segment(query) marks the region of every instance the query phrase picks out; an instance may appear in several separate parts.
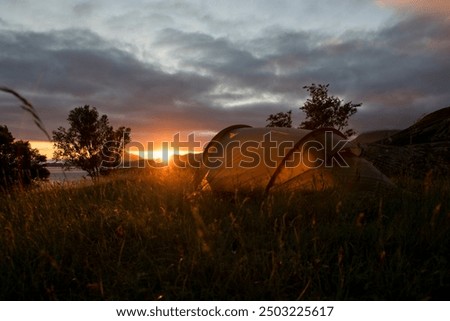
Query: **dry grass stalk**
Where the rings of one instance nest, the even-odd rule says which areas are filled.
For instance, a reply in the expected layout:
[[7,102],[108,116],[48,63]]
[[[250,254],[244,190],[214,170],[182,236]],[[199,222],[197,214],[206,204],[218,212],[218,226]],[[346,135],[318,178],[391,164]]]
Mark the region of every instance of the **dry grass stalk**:
[[0,86],[0,91],[2,91],[11,94],[17,98],[22,102],[21,108],[28,112],[33,118],[34,122],[39,129],[45,134],[49,141],[51,141],[51,138],[46,129],[42,121],[38,115],[36,110],[30,102],[22,96],[15,91],[9,88]]

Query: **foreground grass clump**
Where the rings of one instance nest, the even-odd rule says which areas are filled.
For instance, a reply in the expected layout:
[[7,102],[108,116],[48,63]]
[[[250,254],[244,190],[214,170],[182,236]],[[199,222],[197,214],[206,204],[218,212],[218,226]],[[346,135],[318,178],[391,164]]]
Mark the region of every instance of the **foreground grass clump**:
[[122,173],[95,183],[81,183],[75,186],[51,187],[0,195],[0,299],[5,300],[229,300],[397,300],[450,299],[450,180],[422,183],[405,178],[396,183],[404,188],[383,196],[363,196],[345,195],[336,191],[306,195],[272,195],[266,199],[258,197],[216,195],[209,193],[196,194],[187,173],[144,169]]

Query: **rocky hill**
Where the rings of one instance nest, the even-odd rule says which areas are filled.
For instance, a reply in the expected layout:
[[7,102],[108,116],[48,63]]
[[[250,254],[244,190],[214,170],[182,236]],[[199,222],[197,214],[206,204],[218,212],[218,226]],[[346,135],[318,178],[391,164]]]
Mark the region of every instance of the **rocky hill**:
[[407,175],[418,178],[423,178],[428,175],[436,177],[445,175],[446,176],[450,175],[450,106],[426,115],[410,127],[392,134],[379,140],[366,142],[365,135],[361,140],[360,144],[363,150],[362,156],[369,160],[384,173],[389,176]]

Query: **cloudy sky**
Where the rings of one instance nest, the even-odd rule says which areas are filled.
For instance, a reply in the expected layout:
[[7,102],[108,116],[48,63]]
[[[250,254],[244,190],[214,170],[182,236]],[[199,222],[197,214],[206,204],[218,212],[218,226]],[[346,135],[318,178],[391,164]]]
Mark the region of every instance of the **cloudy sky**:
[[[192,132],[206,139],[224,127],[238,123],[264,127],[268,114],[292,110],[294,123],[298,125],[305,117],[298,108],[308,97],[302,86],[314,83],[330,84],[330,94],[363,105],[351,120],[351,126],[359,132],[376,129],[405,128],[424,114],[450,105],[450,0],[287,0],[282,1],[248,0],[195,0],[187,1],[165,0],[96,1],[58,0],[1,0],[0,8],[0,85],[15,89],[34,104],[49,131],[67,125],[66,119],[70,109],[87,104],[97,107],[101,114],[107,114],[113,126],[125,125],[132,128],[132,138],[140,142],[169,140],[176,131],[185,134]],[[46,138],[33,124],[30,116],[20,109],[14,97],[0,92],[0,124],[6,124],[15,138],[40,141]]]

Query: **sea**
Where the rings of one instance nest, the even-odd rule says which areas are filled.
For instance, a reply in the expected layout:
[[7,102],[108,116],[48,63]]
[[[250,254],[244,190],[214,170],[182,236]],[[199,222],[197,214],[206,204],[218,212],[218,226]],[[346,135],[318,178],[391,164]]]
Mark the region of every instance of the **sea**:
[[73,169],[69,170],[65,169],[62,167],[58,167],[48,166],[47,169],[48,169],[50,173],[49,180],[51,182],[73,182],[82,180],[86,179],[90,179],[89,178],[86,171],[78,169]]

